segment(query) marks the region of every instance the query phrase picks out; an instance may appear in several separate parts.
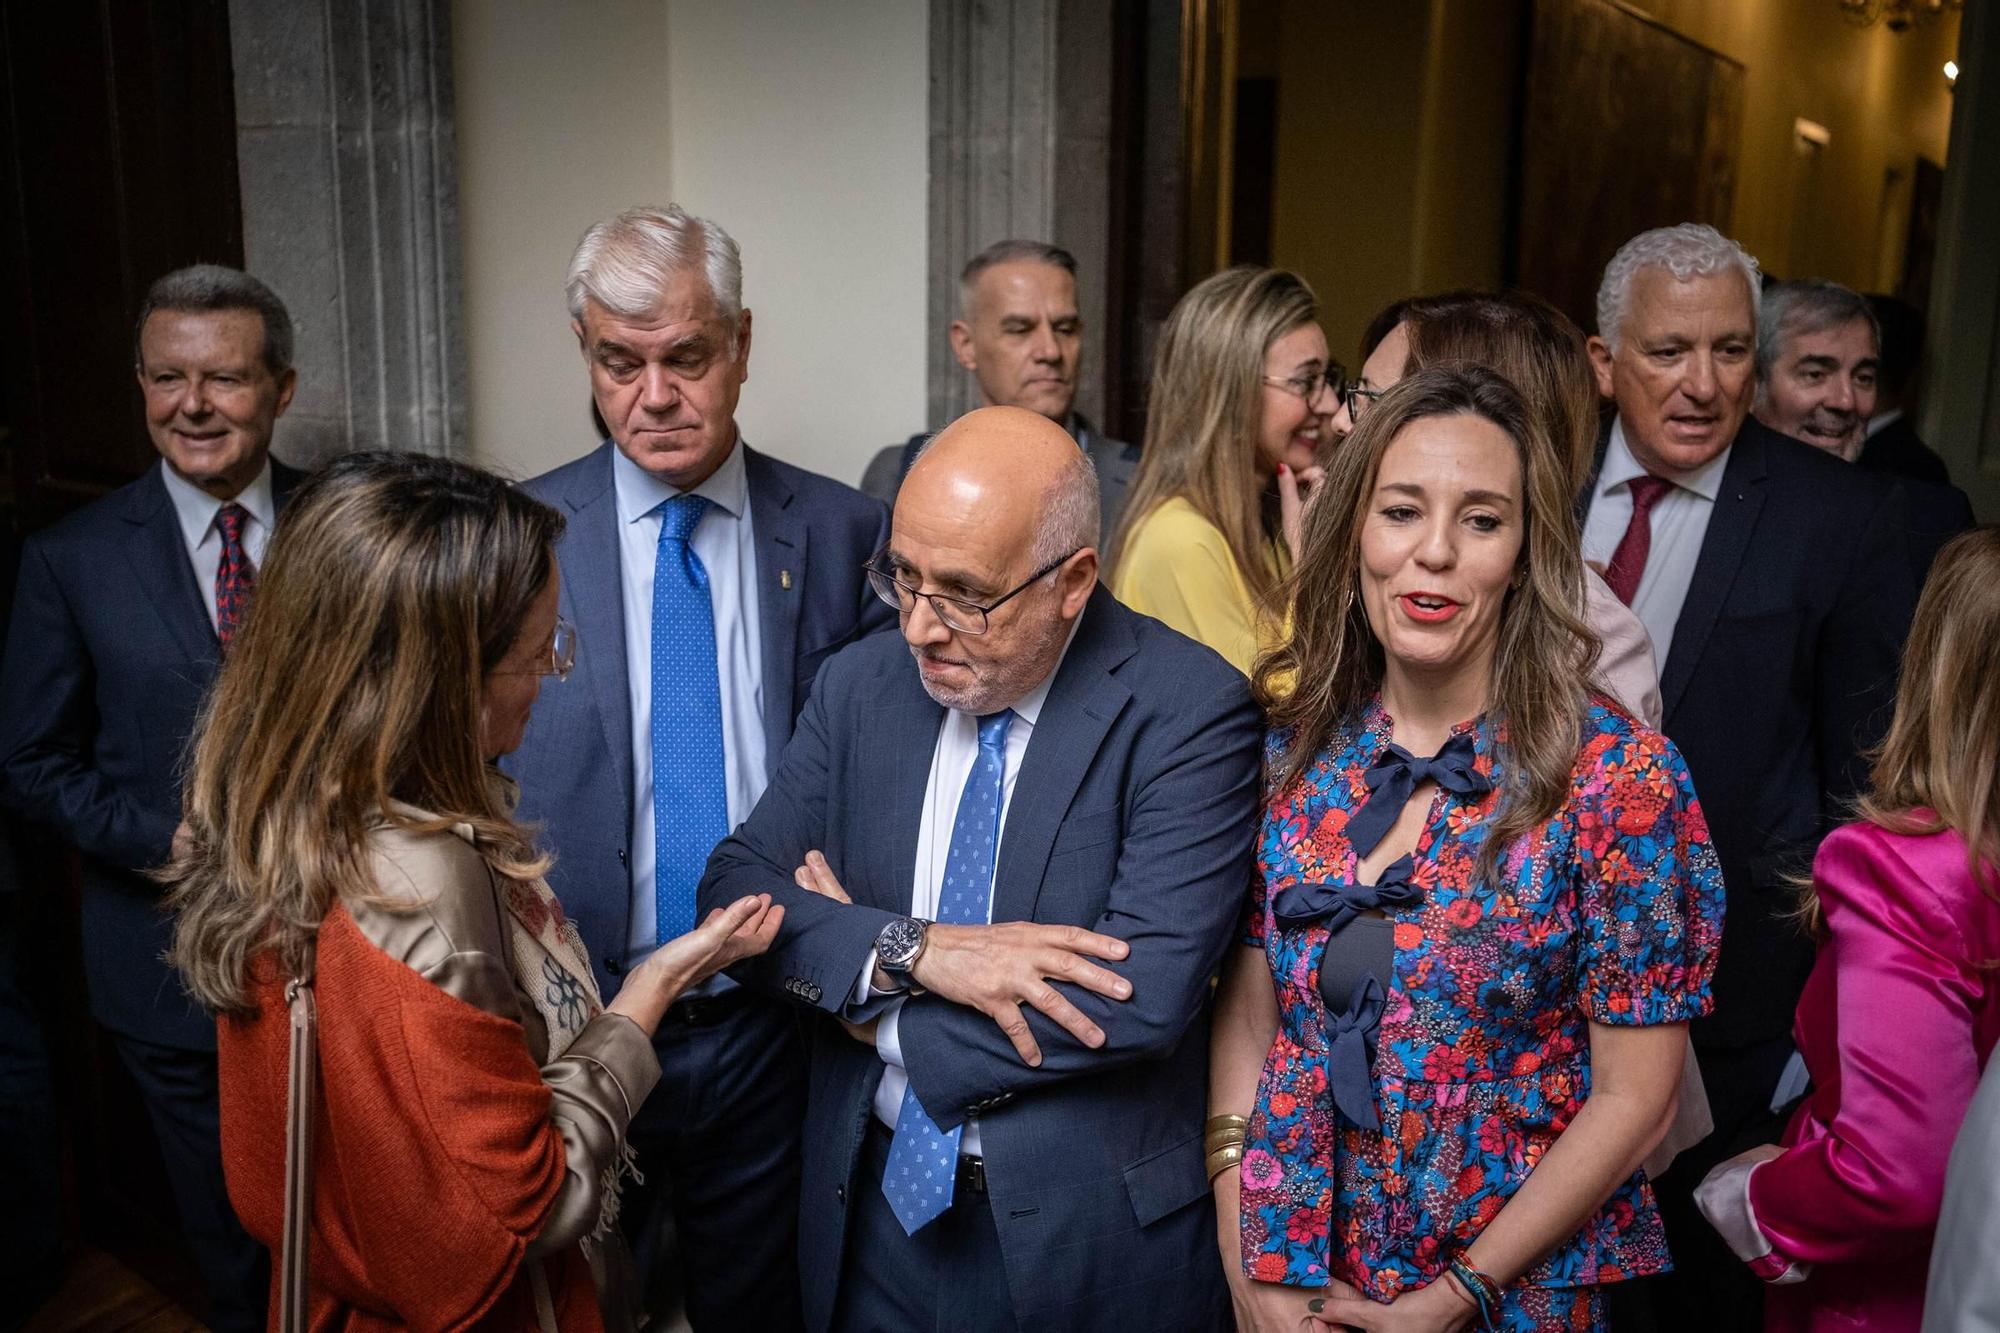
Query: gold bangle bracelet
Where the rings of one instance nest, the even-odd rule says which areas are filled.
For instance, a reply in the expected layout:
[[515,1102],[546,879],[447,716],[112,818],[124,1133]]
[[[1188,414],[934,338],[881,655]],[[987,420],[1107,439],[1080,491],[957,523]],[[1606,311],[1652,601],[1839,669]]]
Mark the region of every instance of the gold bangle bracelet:
[[1204,1153],[1211,1153],[1221,1148],[1242,1145],[1245,1141],[1245,1132],[1239,1128],[1229,1128],[1220,1130],[1211,1130],[1204,1136]]
[[1241,1115],[1217,1115],[1209,1118],[1205,1125],[1205,1133],[1214,1134],[1219,1130],[1232,1128],[1241,1131],[1247,1131],[1250,1117]]
[[1240,1144],[1216,1150],[1208,1154],[1206,1158],[1207,1177],[1211,1182],[1224,1171],[1231,1167],[1241,1165],[1244,1153]]

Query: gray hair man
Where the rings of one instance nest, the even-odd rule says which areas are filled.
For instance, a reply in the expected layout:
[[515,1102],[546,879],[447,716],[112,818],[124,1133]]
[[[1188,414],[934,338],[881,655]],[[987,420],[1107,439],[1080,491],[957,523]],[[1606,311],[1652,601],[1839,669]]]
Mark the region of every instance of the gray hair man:
[[[632,209],[590,227],[577,247],[565,281],[569,315],[607,438],[583,457],[526,484],[569,519],[558,549],[562,612],[586,644],[572,688],[546,695],[508,767],[522,785],[521,810],[559,856],[550,881],[587,941],[605,993],[659,943],[693,926],[695,887],[711,851],[757,804],[825,657],[891,619],[857,573],[888,535],[884,506],[849,488],[751,449],[735,421],[754,346],[737,245],[719,225],[670,206]],[[794,1018],[779,1005],[724,978],[714,978],[672,1008],[655,1037],[664,1077],[629,1129],[645,1184],[629,1190],[622,1216],[657,1316],[678,1276],[694,1329],[795,1328],[800,1318],[793,1229],[772,1220],[795,1217],[805,1057]],[[660,1251],[669,1229],[679,1242],[677,1266]]]
[[[1090,458],[1098,471],[1101,525],[1105,534],[1114,531],[1139,451],[1134,446],[1103,436],[1074,407],[1082,356],[1083,322],[1079,309],[1076,259],[1063,248],[1037,240],[1011,239],[995,243],[971,258],[960,273],[958,315],[946,332],[955,360],[974,376],[983,406],[1015,406],[1036,412],[1063,427]],[[868,465],[861,488],[890,504],[930,432],[920,432],[903,443],[882,449]]]
[[796,739],[758,810],[710,861],[702,904],[755,887],[786,903],[786,930],[750,978],[839,1020],[815,1022],[799,1229],[809,1324],[839,1329],[1094,1330],[1131,1324],[1134,1274],[1143,1275],[1148,1327],[1187,1331],[1227,1326],[1229,1301],[1214,1247],[1214,1211],[1202,1162],[1209,980],[1227,943],[1251,860],[1261,728],[1244,679],[1217,656],[1116,602],[1099,583],[1092,469],[1058,425],[1030,410],[990,406],[965,415],[921,454],[897,499],[891,544],[868,573],[902,630],[857,644],[828,663]]
[[1866,781],[1865,749],[1879,736],[1913,606],[1901,497],[1867,474],[1751,419],[1760,296],[1756,260],[1711,227],[1689,224],[1645,232],[1622,247],[1607,266],[1597,299],[1599,331],[1588,343],[1602,391],[1617,407],[1585,497],[1584,552],[1646,624],[1661,655],[1662,729],[1688,760],[1730,896],[1712,1013],[1691,1031],[1715,1120],[1715,1134],[1686,1151],[1657,1184],[1678,1271],[1652,1282],[1664,1325],[1746,1330],[1761,1326],[1759,1285],[1694,1211],[1690,1191],[1730,1143],[1753,1143],[1782,1129],[1772,1103],[1791,1054],[1789,1027],[1812,954],[1788,911],[1790,877],[1806,869],[1828,819]]
[[1858,458],[1877,399],[1880,335],[1873,311],[1865,296],[1824,279],[1780,283],[1764,294],[1757,339],[1758,390],[1753,412],[1766,426],[1852,462]]

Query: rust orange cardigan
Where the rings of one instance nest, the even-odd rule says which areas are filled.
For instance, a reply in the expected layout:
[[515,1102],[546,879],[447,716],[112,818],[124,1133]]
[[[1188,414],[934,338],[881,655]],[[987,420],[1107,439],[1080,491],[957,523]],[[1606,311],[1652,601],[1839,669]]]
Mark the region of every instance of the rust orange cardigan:
[[[319,1030],[309,1314],[313,1330],[535,1329],[537,1318],[528,1265],[542,1262],[560,1329],[598,1333],[604,1327],[587,1263],[576,1245],[536,1262],[525,1257],[565,1178],[565,1147],[550,1118],[551,1095],[517,1025],[456,999],[374,946],[342,907],[333,909],[319,931],[316,980]],[[267,955],[252,968],[256,1011],[218,1023],[222,1143],[229,1194],[243,1222],[276,1256],[282,1234],[289,1028],[283,980]]]

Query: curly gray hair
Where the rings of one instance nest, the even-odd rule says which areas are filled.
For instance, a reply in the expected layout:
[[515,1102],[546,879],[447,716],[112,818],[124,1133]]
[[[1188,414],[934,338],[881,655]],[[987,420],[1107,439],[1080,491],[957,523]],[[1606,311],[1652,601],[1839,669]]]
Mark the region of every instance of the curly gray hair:
[[1758,261],[1737,243],[1706,224],[1686,223],[1642,232],[1624,244],[1607,264],[1596,296],[1597,333],[1615,354],[1618,349],[1628,311],[1632,284],[1640,270],[1653,267],[1665,268],[1679,281],[1733,270],[1741,273],[1747,285],[1754,320],[1761,304],[1761,285]]

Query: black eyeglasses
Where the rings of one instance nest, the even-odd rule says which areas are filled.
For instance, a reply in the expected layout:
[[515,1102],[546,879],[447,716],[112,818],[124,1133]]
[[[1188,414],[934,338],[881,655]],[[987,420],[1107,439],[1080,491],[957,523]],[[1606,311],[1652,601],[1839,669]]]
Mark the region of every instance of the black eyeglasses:
[[1321,372],[1290,377],[1263,376],[1262,381],[1267,385],[1287,391],[1310,403],[1323,389],[1344,401],[1346,372],[1338,363],[1329,363]]
[[1341,405],[1345,407],[1352,423],[1358,426],[1367,407],[1371,407],[1376,399],[1382,396],[1387,390],[1362,386],[1367,382],[1359,380],[1341,387],[1340,394]]
[[919,598],[927,600],[942,623],[956,632],[979,636],[988,631],[990,613],[1063,565],[1084,548],[1078,547],[1038,570],[1013,589],[984,606],[962,599],[935,593],[925,593],[879,565],[884,553],[879,553],[863,566],[870,587],[880,599],[904,616],[912,612]]

